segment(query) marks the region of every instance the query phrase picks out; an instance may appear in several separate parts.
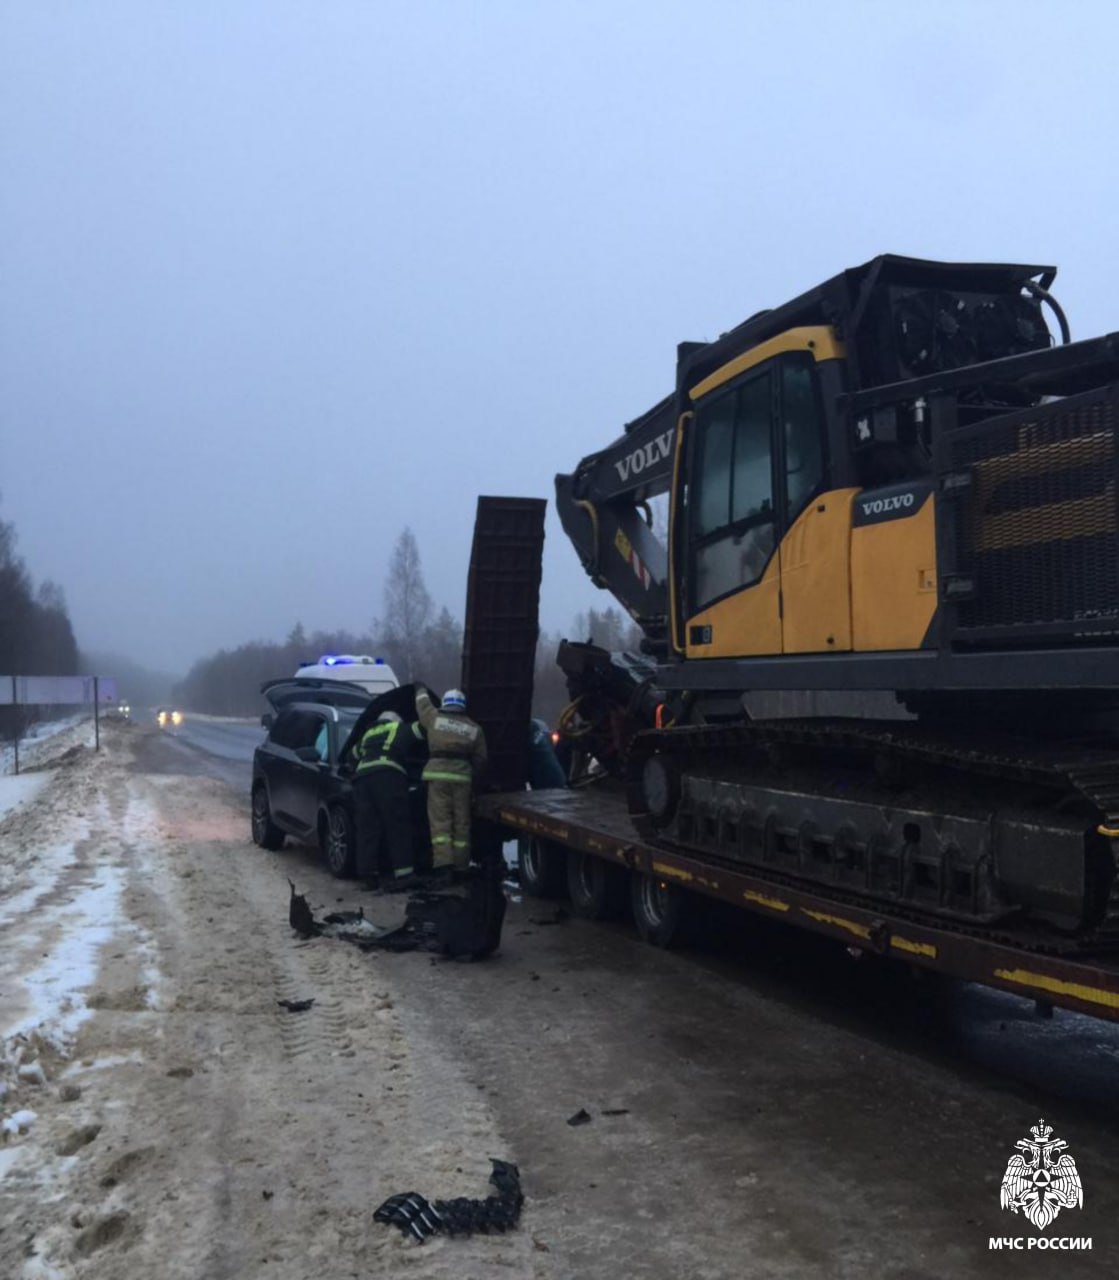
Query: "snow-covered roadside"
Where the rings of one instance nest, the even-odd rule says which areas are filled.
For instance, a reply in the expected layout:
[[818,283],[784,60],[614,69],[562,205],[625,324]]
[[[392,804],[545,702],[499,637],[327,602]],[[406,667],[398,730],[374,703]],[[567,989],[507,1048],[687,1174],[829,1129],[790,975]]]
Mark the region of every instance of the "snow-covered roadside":
[[[19,742],[19,758],[20,774],[39,768],[54,757],[74,746],[94,746],[93,720],[90,714],[82,713],[56,720],[42,722],[33,726]],[[7,742],[0,746],[0,774],[13,774],[15,766],[15,751],[12,743]]]
[[24,774],[0,777],[0,822],[14,809],[33,801],[53,775],[47,770]]
[[[149,835],[155,831],[149,815],[137,813],[134,832],[129,832],[126,780],[119,768],[119,750],[110,746],[99,755],[84,749],[72,754],[49,775],[55,783],[0,821],[0,1180],[12,1177],[47,1187],[65,1172],[69,1158],[36,1134],[41,1111],[51,1110],[80,1028],[93,1011],[93,989],[106,943],[127,947],[144,980],[143,1001],[151,1006],[158,981],[151,938],[128,921],[124,901],[129,872],[120,837]],[[81,1092],[73,1085],[60,1085],[63,1102]],[[56,738],[55,751],[66,743]]]

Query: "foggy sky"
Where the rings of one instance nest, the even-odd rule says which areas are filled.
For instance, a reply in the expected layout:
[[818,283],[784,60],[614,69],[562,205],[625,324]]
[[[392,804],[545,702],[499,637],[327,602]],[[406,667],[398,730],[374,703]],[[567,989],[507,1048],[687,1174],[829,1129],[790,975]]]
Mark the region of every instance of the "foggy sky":
[[[677,341],[708,338],[879,252],[1058,264],[1056,289],[1078,338],[1117,328],[1116,7],[1109,3],[565,3],[181,0],[176,4],[0,2],[0,517],[15,522],[29,570],[64,586],[79,642],[179,670],[217,647],[282,636],[294,625],[364,630],[379,611],[387,553],[405,523],[415,528],[431,594],[461,618],[475,497],[481,492],[552,497],[552,481],[671,389]],[[565,628],[577,610],[613,603],[587,581],[557,521],[549,517],[542,625]]]

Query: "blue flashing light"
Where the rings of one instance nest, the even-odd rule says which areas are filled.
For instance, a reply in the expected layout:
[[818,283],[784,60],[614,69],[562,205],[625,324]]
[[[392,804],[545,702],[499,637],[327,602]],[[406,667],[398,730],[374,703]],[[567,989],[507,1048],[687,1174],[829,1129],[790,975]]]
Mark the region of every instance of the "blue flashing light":
[[374,663],[384,665],[384,659],[381,657],[377,657],[374,659]]
[[324,665],[336,665],[337,659],[332,656],[328,656],[323,659]]

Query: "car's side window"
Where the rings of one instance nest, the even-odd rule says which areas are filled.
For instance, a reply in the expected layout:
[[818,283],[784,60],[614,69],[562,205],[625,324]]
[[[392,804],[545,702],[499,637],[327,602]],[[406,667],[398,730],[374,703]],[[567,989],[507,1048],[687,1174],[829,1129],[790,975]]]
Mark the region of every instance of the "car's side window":
[[321,721],[319,730],[316,736],[314,744],[319,756],[320,761],[327,761],[329,758],[329,733],[327,721]]
[[324,717],[314,712],[293,709],[282,712],[277,719],[270,735],[270,740],[273,744],[293,750],[302,747],[313,745],[320,750],[320,759],[328,758],[326,743],[327,724]]
[[295,746],[294,735],[296,731],[296,718],[298,713],[291,711],[282,711],[276,719],[269,735],[269,740],[272,744],[290,749]]

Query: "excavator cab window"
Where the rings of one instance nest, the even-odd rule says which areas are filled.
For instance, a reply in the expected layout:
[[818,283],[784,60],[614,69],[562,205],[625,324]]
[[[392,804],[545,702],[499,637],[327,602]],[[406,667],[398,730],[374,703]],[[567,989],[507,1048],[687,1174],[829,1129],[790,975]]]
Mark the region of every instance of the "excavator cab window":
[[695,432],[697,462],[692,540],[694,561],[694,606],[700,608],[725,595],[759,580],[776,546],[772,466],[773,381],[769,368],[698,407]]
[[753,370],[746,378],[701,400],[697,406],[693,437],[690,540],[692,572],[686,607],[690,616],[726,596],[760,582],[781,538],[827,481],[826,442],[815,363],[809,352],[786,353]]
[[795,520],[810,499],[821,487],[824,477],[824,430],[817,397],[816,378],[811,356],[787,356],[781,363],[781,419],[783,424],[786,489],[786,527]]

